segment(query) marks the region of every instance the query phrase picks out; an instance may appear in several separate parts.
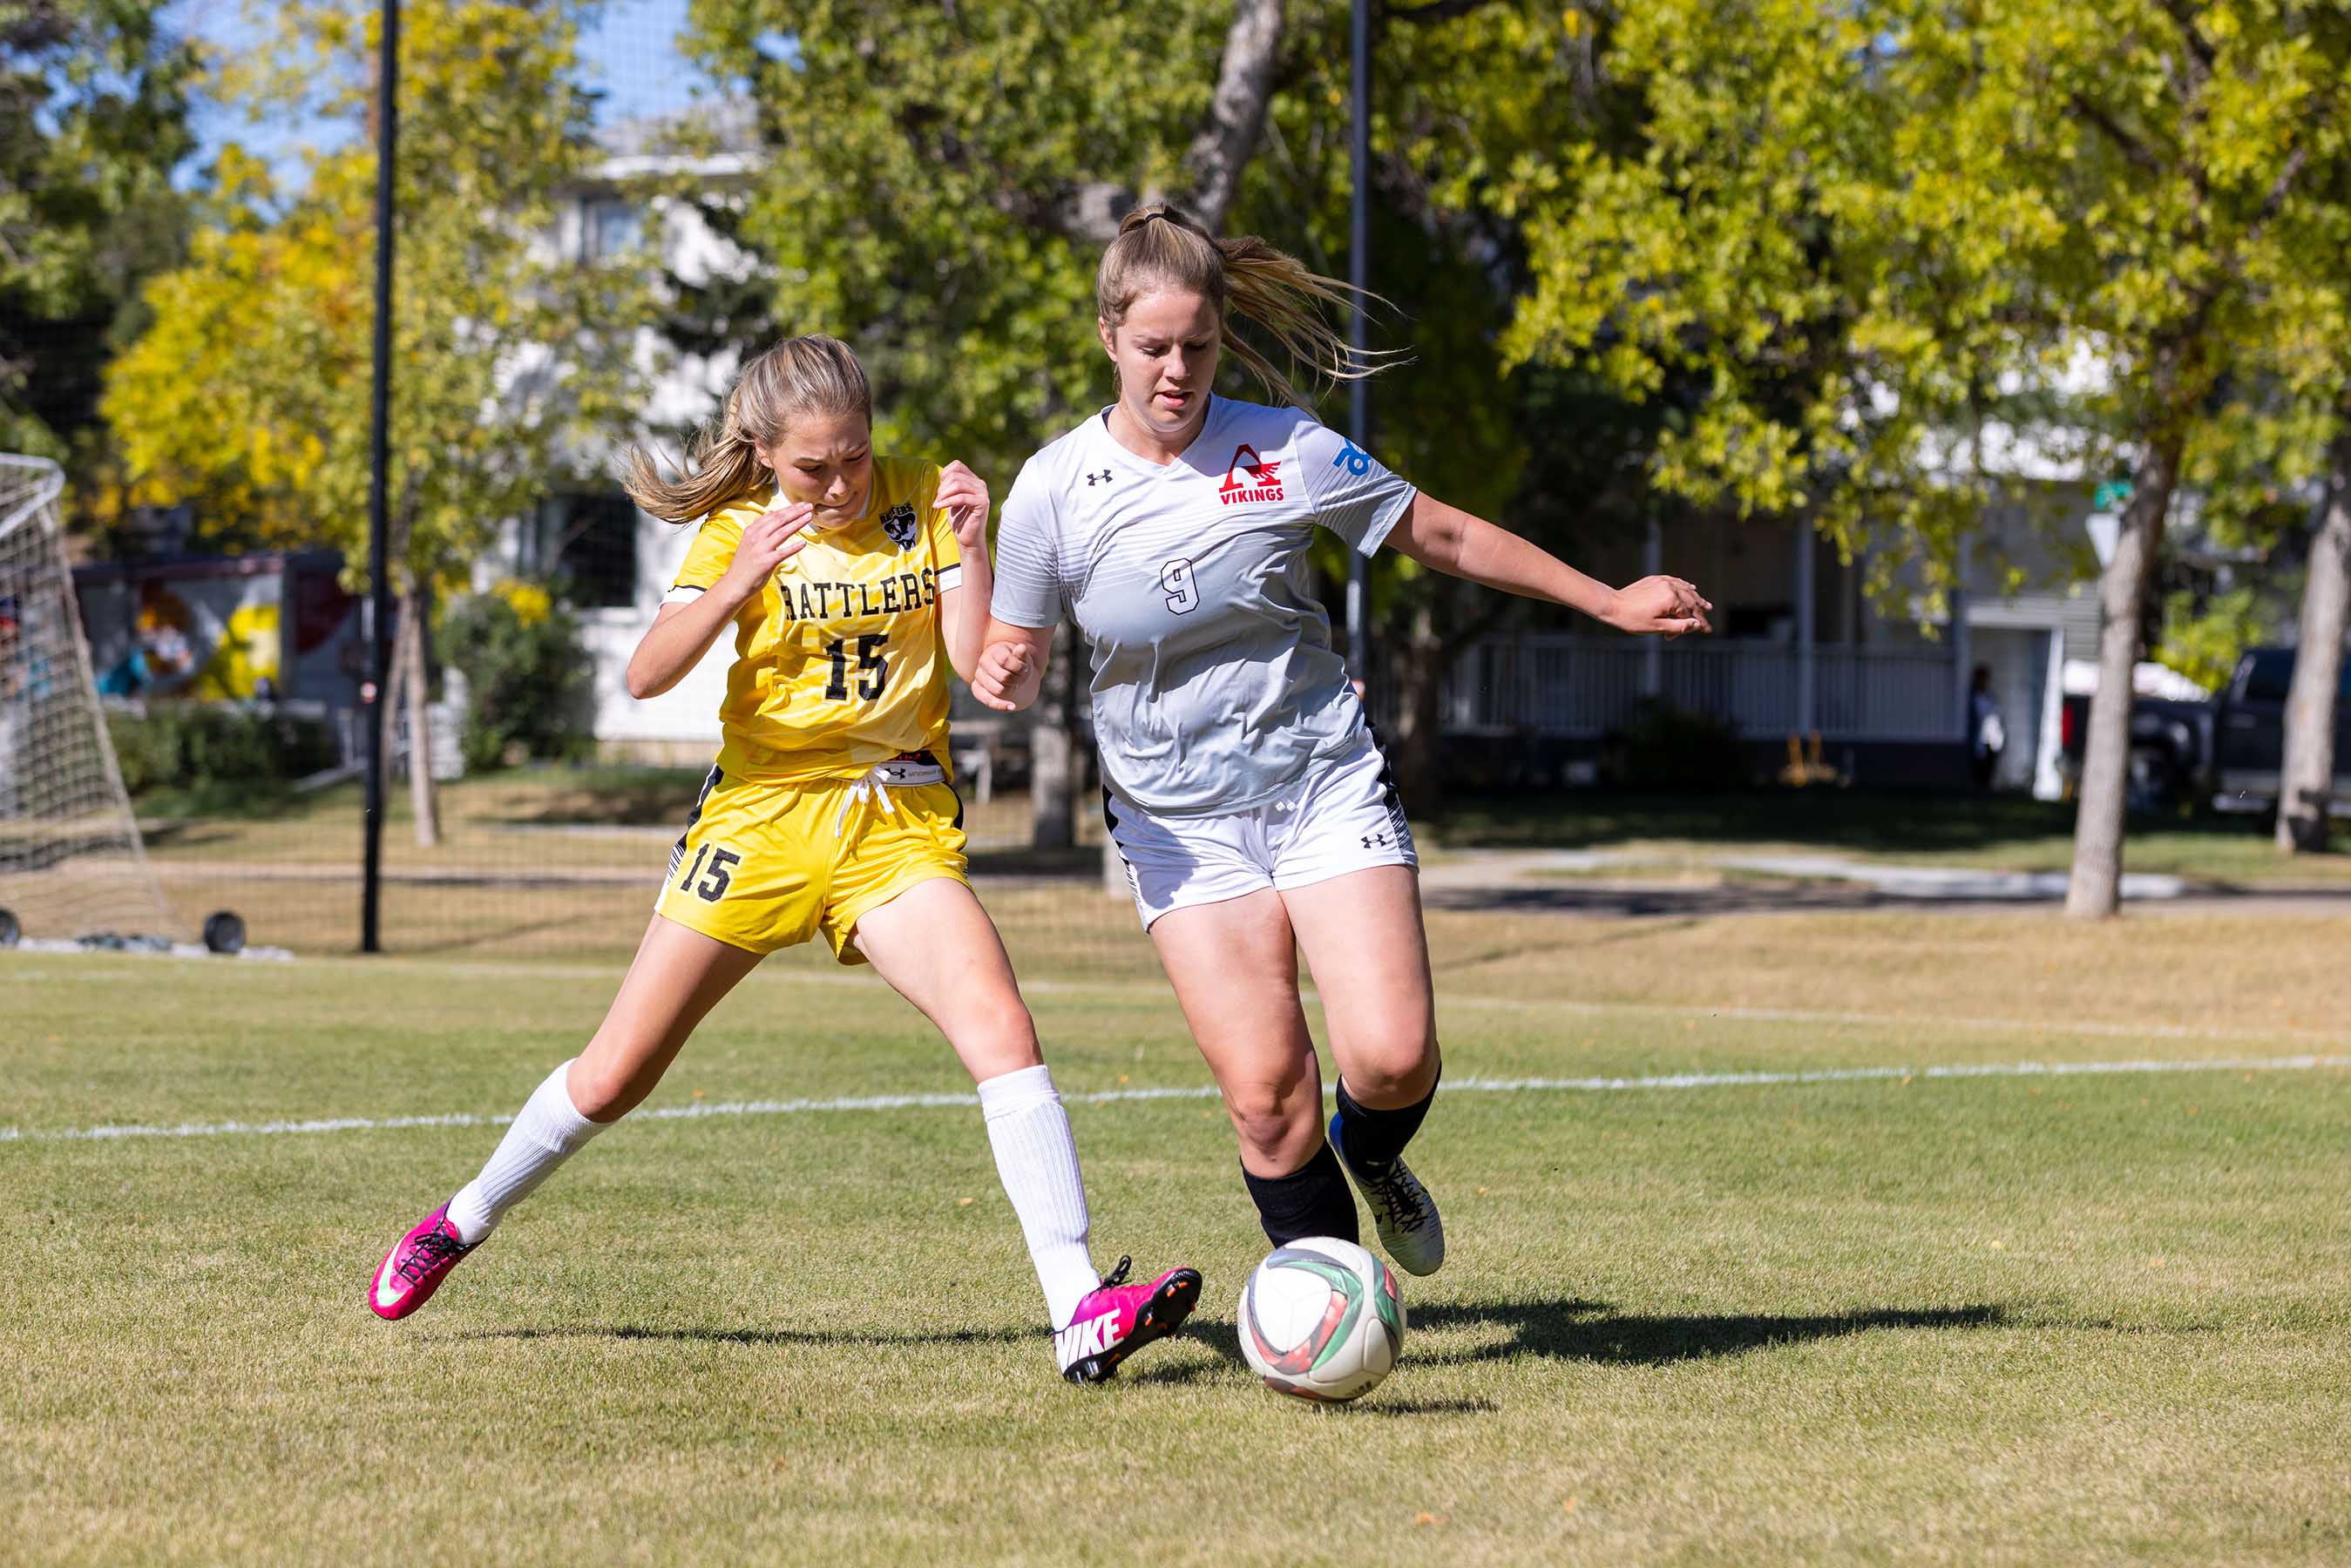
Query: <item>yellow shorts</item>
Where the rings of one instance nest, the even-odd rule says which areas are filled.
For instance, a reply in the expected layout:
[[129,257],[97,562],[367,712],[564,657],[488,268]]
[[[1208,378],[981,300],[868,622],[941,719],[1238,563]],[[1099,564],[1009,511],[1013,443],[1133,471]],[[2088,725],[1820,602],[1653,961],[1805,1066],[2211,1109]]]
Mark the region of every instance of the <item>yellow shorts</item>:
[[864,777],[774,786],[728,778],[715,767],[672,855],[671,871],[654,908],[662,917],[728,944],[762,955],[807,941],[820,929],[843,964],[867,962],[851,941],[859,918],[921,882],[942,877],[967,882],[961,800],[937,767],[924,758],[913,773],[941,782],[891,784],[873,781],[893,763]]

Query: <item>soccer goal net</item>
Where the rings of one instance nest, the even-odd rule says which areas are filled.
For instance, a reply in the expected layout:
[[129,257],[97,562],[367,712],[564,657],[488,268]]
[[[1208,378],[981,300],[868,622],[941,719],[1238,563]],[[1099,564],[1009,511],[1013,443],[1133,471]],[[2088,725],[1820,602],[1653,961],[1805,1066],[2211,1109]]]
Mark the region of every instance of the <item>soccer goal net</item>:
[[59,468],[46,460],[0,453],[0,946],[27,940],[152,939],[179,934],[146,859],[101,712],[65,555],[59,499],[64,488]]

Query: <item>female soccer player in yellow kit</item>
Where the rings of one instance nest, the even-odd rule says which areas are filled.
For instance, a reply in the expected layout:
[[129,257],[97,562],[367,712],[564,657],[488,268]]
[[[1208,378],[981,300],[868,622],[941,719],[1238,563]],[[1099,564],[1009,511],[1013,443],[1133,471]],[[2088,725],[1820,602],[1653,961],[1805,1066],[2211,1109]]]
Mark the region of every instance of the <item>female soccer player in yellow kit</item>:
[[949,666],[966,677],[977,664],[988,620],[987,490],[970,470],[878,456],[872,452],[870,390],[847,345],[813,335],[782,342],[747,363],[685,477],[666,482],[643,452],[632,453],[626,488],[649,513],[678,521],[706,519],[627,673],[632,695],[646,699],[674,688],[731,625],[735,642],[719,754],[674,849],[650,928],[604,1023],[582,1053],[539,1085],[479,1175],[394,1244],[368,1286],[370,1309],[387,1320],[406,1317],[553,1168],[648,1096],[700,1020],[769,952],[822,934],[842,963],[868,963],[938,1026],[974,1078],[995,1156],[1047,1298],[1059,1366],[1072,1382],[1106,1379],[1135,1348],[1175,1331],[1198,1299],[1199,1275],[1182,1268],[1130,1286],[1124,1260],[1106,1282],[1092,1268],[1085,1199],[1070,1128],[997,931],[967,886],[961,805],[946,772]]

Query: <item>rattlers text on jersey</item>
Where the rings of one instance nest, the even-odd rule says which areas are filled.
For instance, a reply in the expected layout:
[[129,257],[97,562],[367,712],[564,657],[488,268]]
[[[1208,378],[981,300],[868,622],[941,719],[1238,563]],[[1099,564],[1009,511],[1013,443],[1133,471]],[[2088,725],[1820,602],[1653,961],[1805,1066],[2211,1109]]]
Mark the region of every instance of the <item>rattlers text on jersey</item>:
[[[736,616],[736,656],[721,715],[725,738],[717,766],[729,778],[778,784],[853,776],[907,753],[929,753],[945,762],[949,690],[936,598],[961,581],[960,551],[952,528],[933,503],[941,472],[934,464],[875,456],[866,509],[854,522],[803,534],[808,545],[788,560]],[[766,497],[714,514],[702,524],[666,602],[684,602],[715,586],[725,574],[747,524],[784,502]]]

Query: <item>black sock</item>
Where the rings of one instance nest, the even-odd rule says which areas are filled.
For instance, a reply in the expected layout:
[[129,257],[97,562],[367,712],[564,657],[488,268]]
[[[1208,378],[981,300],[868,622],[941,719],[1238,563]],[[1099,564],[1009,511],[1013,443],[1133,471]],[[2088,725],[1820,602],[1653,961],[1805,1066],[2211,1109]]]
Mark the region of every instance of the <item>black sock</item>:
[[1246,1185],[1259,1210],[1265,1234],[1278,1247],[1302,1237],[1329,1236],[1353,1242],[1360,1239],[1354,1199],[1337,1159],[1327,1142],[1322,1142],[1315,1155],[1301,1168],[1286,1176],[1268,1178],[1243,1171]]
[[1377,1174],[1395,1159],[1416,1133],[1433,1101],[1436,1086],[1415,1104],[1394,1109],[1374,1109],[1363,1106],[1352,1098],[1343,1079],[1338,1087],[1336,1100],[1342,1137],[1349,1163],[1359,1170]]

